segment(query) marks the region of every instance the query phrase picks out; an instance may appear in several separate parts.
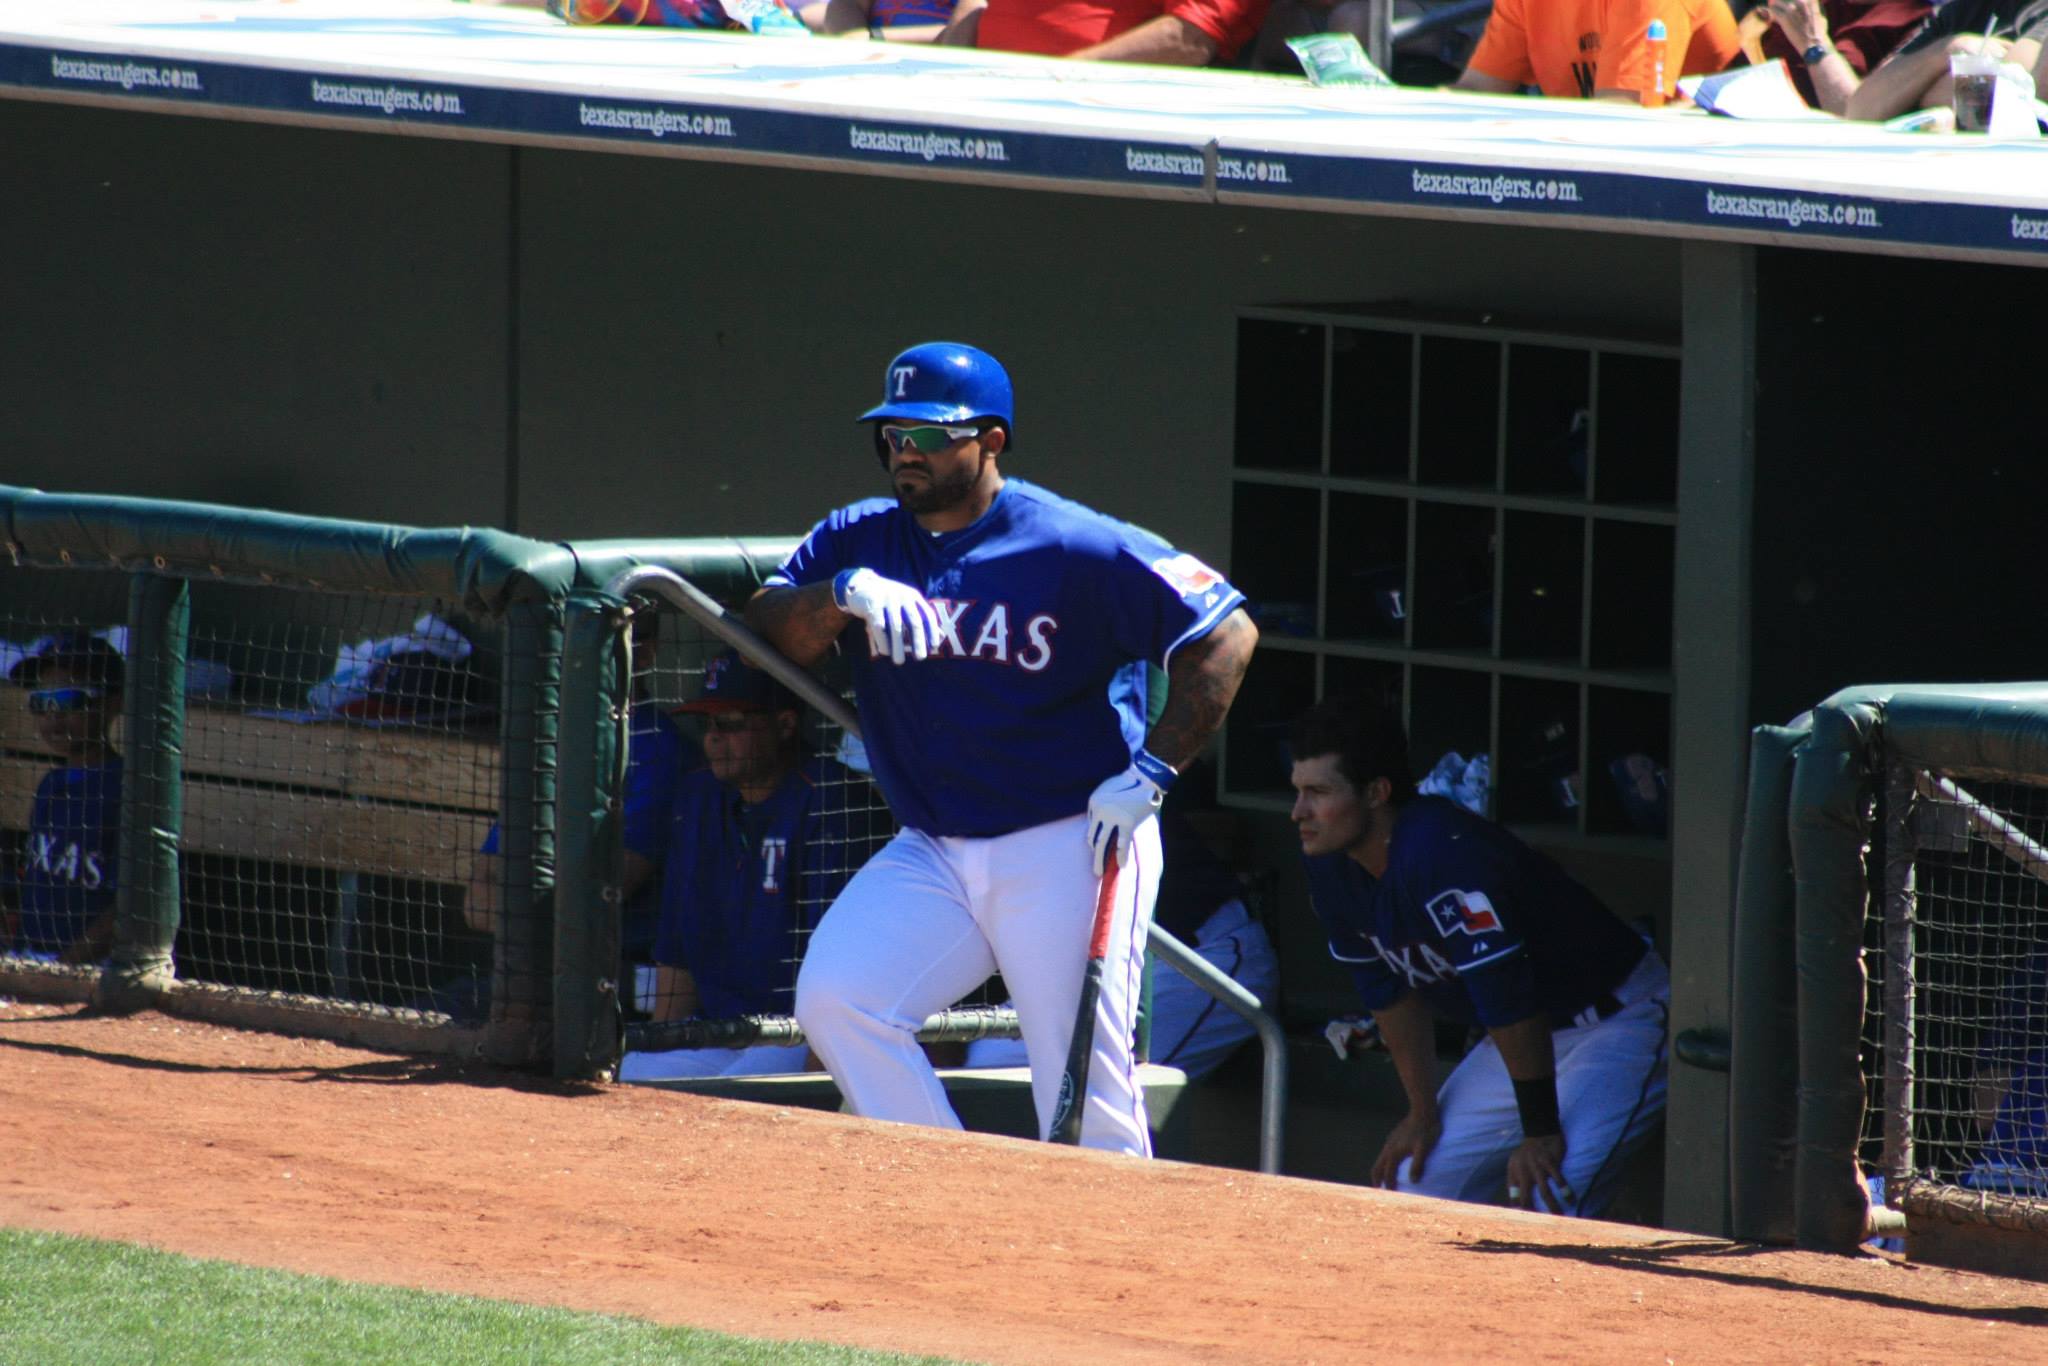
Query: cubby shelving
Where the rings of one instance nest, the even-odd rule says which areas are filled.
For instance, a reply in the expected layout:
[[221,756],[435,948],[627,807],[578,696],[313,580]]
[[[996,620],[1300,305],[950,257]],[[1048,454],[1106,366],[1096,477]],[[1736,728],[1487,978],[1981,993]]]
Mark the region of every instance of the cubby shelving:
[[1271,807],[1288,799],[1286,723],[1319,695],[1372,696],[1398,707],[1408,725],[1420,773],[1447,752],[1490,756],[1491,814],[1517,828],[1558,839],[1663,838],[1654,788],[1670,758],[1679,378],[1677,342],[1621,329],[1532,326],[1384,308],[1248,309],[1238,319],[1231,577],[1250,597],[1262,627],[1262,646],[1229,721],[1223,746],[1222,794],[1234,804]]

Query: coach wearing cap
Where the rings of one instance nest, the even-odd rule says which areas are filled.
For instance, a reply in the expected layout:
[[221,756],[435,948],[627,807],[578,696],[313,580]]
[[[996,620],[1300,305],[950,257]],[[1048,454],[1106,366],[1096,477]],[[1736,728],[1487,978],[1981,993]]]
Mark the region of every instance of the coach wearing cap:
[[107,641],[78,632],[45,639],[11,670],[9,680],[27,690],[26,704],[40,738],[59,758],[40,780],[32,806],[22,858],[0,867],[0,945],[45,961],[84,964],[105,959],[113,939],[122,765],[109,733],[122,696],[123,659]]
[[[887,811],[866,783],[833,759],[804,755],[799,699],[769,675],[728,650],[708,661],[697,697],[677,710],[702,717],[705,766],[680,780],[662,861],[661,903],[654,941],[656,1022],[790,1014],[800,953],[816,921],[866,855],[892,832]],[[621,1081],[803,1071],[808,1049],[799,1045],[632,1052],[621,1062]]]

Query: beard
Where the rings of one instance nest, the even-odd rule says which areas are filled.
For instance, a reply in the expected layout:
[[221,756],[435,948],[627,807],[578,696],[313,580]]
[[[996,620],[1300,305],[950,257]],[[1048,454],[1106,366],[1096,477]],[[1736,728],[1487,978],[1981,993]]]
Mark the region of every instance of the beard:
[[961,468],[942,478],[926,466],[923,480],[906,481],[900,472],[894,480],[894,490],[901,506],[914,515],[942,512],[970,500],[980,479],[981,465],[971,468]]

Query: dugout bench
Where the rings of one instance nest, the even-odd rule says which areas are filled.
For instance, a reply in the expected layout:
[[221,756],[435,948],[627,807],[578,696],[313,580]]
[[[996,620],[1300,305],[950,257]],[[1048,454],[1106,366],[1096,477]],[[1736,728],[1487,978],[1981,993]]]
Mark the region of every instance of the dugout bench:
[[[438,949],[411,950],[413,976],[373,964],[365,904],[375,887],[393,883],[415,889],[406,929],[421,943],[436,944],[461,930],[459,889],[498,812],[500,781],[498,746],[488,738],[400,725],[369,726],[341,721],[296,722],[191,701],[186,713],[181,857],[219,869],[263,868],[243,879],[242,898],[267,897],[269,929],[238,956],[227,980],[181,960],[179,991],[225,986],[261,991],[272,1008],[301,995],[310,1009],[339,1002],[395,1003],[377,998],[429,993],[429,977],[447,966]],[[41,739],[20,688],[0,688],[0,830],[25,832],[37,784],[58,755]],[[234,883],[234,873],[188,868],[183,930],[202,928],[190,900],[195,882]],[[117,720],[113,733],[119,749],[124,726]]]

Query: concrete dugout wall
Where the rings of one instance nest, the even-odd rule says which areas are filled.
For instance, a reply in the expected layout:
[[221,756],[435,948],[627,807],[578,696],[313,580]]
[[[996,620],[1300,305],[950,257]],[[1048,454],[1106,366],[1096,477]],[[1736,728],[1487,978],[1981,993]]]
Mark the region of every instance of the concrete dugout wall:
[[6,477],[27,486],[209,499],[326,515],[499,525],[538,537],[800,531],[829,503],[882,490],[851,416],[872,402],[884,361],[903,344],[935,336],[971,338],[1001,355],[1020,382],[1018,473],[1136,520],[1220,561],[1226,554],[1236,306],[1405,300],[1422,307],[1622,321],[1677,331],[1681,244],[1670,240],[1235,208],[314,130],[10,101],[0,105],[0,228],[9,244],[0,410],[16,415]]

